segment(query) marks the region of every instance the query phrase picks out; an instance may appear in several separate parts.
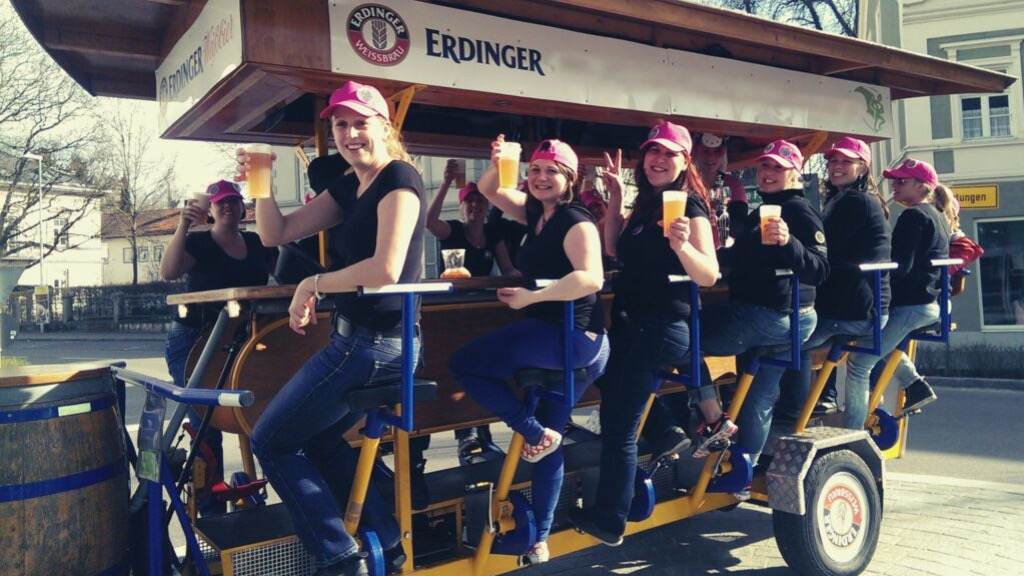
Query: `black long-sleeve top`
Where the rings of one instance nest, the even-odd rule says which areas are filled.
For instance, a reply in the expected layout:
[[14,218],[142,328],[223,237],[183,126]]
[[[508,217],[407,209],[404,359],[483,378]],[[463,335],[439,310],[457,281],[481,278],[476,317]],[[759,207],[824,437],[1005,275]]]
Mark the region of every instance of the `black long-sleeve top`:
[[[829,276],[818,289],[815,306],[819,317],[840,320],[867,320],[873,318],[873,275],[859,271],[859,264],[883,262],[889,260],[891,249],[891,229],[883,208],[877,198],[857,189],[845,189],[828,202],[823,213],[824,229],[828,245]],[[881,296],[882,314],[887,312],[891,296],[888,275],[882,274]]]
[[801,282],[799,301],[801,307],[814,305],[816,288],[824,282],[829,270],[825,236],[820,215],[803,197],[801,189],[791,189],[772,194],[763,194],[764,203],[781,205],[781,216],[789,228],[790,240],[785,246],[761,244],[760,207],[749,215],[742,230],[738,230],[734,245],[717,251],[720,264],[730,268],[728,279],[731,300],[740,301],[762,306],[787,314],[791,312],[791,281],[787,278],[776,278],[775,269],[791,269]]
[[940,269],[931,266],[931,260],[948,258],[949,250],[949,233],[943,216],[931,203],[925,202],[907,208],[901,213],[894,228],[892,238],[892,260],[898,264],[898,268],[891,273],[892,296],[892,306],[928,304],[936,301],[940,290],[939,283]]

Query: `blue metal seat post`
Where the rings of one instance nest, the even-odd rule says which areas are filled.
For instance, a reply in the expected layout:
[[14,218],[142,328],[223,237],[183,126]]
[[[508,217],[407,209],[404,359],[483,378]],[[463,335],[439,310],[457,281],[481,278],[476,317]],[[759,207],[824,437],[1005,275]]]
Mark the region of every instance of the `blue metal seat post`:
[[[523,555],[536,543],[537,531],[535,521],[528,501],[521,493],[510,491],[526,439],[520,433],[514,433],[497,481],[493,489],[493,496],[488,508],[489,516],[480,539],[473,562],[475,574],[482,574],[491,554]],[[556,375],[558,371],[528,368],[521,369],[516,380],[524,390],[523,402],[531,414],[535,411],[538,401],[543,397],[555,402],[563,402],[572,407],[575,401],[575,377],[582,369],[574,370],[574,352],[573,339],[575,320],[575,302],[570,300],[563,303],[563,354],[562,387],[561,392],[545,388],[546,376]],[[553,280],[535,280],[536,287],[540,288],[551,284]]]
[[151,576],[164,576],[164,559],[167,552],[164,548],[164,516],[163,494],[165,490],[174,512],[178,518],[185,536],[188,549],[201,576],[210,576],[209,570],[174,481],[161,441],[165,408],[165,400],[169,399],[182,404],[191,404],[212,407],[220,406],[243,407],[252,405],[255,396],[249,391],[232,391],[185,388],[122,368],[113,367],[114,378],[122,382],[142,387],[147,390],[146,410],[140,423],[139,435],[140,441],[136,473],[140,483],[146,483],[147,503],[147,540],[148,544],[147,573]]
[[[348,401],[352,410],[365,410],[367,413],[357,466],[343,521],[347,532],[353,536],[359,535],[374,573],[383,573],[383,558],[379,540],[373,531],[359,526],[381,439],[387,426],[393,426],[408,446],[408,435],[414,428],[414,408],[416,400],[431,398],[436,395],[436,383],[413,378],[417,362],[415,351],[415,297],[424,293],[446,293],[452,290],[452,283],[397,284],[380,287],[360,287],[357,291],[361,297],[400,295],[402,300],[401,341],[401,378],[355,389],[349,392]],[[403,493],[395,499],[401,504],[408,500],[408,483],[396,483],[396,489]],[[390,407],[397,403],[399,414],[394,414]],[[411,550],[406,550],[407,556],[411,558]],[[405,473],[399,465],[399,474]],[[396,507],[401,514],[402,505]],[[405,462],[407,466],[408,456],[406,451]]]
[[949,266],[963,264],[963,259],[933,259],[930,266],[940,268],[940,293],[938,302],[940,315],[937,333],[931,334],[933,327],[927,327],[913,332],[905,337],[896,348],[887,357],[885,365],[872,392],[869,400],[868,419],[870,420],[875,409],[880,404],[882,396],[898,366],[902,354],[909,352],[912,341],[923,341],[948,343],[952,327],[950,308],[950,279]]
[[883,273],[897,268],[897,264],[892,262],[864,264],[859,266],[861,272],[872,274],[873,300],[872,342],[870,347],[858,346],[855,342],[843,337],[838,338],[833,341],[825,361],[818,373],[794,427],[794,433],[802,433],[805,429],[815,406],[822,392],[829,377],[846,352],[864,352],[877,356],[881,355],[881,332],[882,328],[881,319],[881,279]]

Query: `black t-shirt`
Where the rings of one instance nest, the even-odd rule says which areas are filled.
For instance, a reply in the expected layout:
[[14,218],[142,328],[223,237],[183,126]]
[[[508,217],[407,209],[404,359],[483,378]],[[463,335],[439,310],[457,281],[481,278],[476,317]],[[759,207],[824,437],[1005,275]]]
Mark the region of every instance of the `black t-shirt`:
[[[544,226],[539,234],[535,234],[536,226],[542,215],[539,211],[527,211],[527,232],[518,254],[517,266],[525,278],[557,280],[572,272],[574,268],[564,249],[564,240],[569,230],[578,223],[587,222],[595,225],[593,217],[581,204],[573,203],[557,207],[552,217]],[[594,332],[602,332],[604,328],[603,311],[596,294],[590,294],[575,301],[574,327]],[[525,313],[529,317],[561,324],[563,319],[563,302],[543,302],[525,307]]]
[[[399,279],[400,284],[420,281],[422,272],[422,259],[426,213],[422,179],[415,167],[403,161],[394,160],[383,169],[361,195],[357,197],[358,179],[343,178],[329,185],[328,192],[341,209],[343,221],[331,230],[330,239],[332,254],[331,270],[338,270],[372,257],[375,253],[378,224],[378,205],[386,195],[398,189],[411,189],[420,199],[420,210]],[[351,322],[372,330],[389,330],[399,325],[401,318],[401,296],[375,297],[358,297],[354,292],[335,295],[336,311]],[[419,297],[416,301],[416,318],[419,318]]]
[[485,243],[483,247],[479,248],[471,244],[467,238],[465,225],[460,220],[450,220],[446,222],[450,225],[451,232],[448,238],[439,242],[441,250],[454,249],[466,249],[464,265],[474,277],[487,276],[491,274],[495,260],[497,244],[501,241],[500,230],[495,226],[488,224],[484,226]]
[[[195,264],[186,276],[186,292],[193,292],[237,287],[266,285],[269,277],[268,270],[268,263],[276,249],[264,247],[257,233],[245,231],[241,232],[246,248],[246,256],[242,259],[236,259],[226,253],[214,239],[209,230],[187,234],[184,250],[195,259]],[[199,314],[190,312],[184,319],[175,318],[180,323],[197,329],[216,316],[219,306],[203,307]]]
[[936,301],[940,292],[940,269],[931,265],[931,260],[948,258],[949,248],[949,234],[945,219],[937,209],[928,201],[905,209],[898,218],[892,234],[892,260],[898,264],[898,268],[891,273],[892,295],[892,306],[927,304]]
[[[848,189],[840,192],[826,204],[823,216],[825,234],[828,246],[829,276],[817,291],[815,307],[820,317],[839,320],[867,320],[873,317],[873,275],[859,271],[859,264],[889,261],[891,249],[891,229],[882,207],[877,198],[857,189]],[[887,311],[891,297],[888,274],[882,274],[881,302],[883,314]]]
[[757,305],[788,314],[792,311],[791,279],[775,277],[775,269],[791,269],[800,280],[799,304],[802,308],[814,304],[816,287],[824,282],[829,270],[823,225],[819,212],[808,203],[800,189],[792,189],[770,194],[762,194],[765,204],[782,205],[781,216],[789,227],[790,241],[786,246],[761,244],[760,221],[760,207],[749,215],[742,230],[738,230],[734,246],[718,250],[719,262],[730,269],[727,277],[731,299]]
[[[672,284],[668,283],[668,274],[686,275],[685,270],[664,234],[662,226],[652,223],[627,223],[616,244],[617,257],[621,264],[621,270],[615,282],[615,309],[623,311],[632,319],[645,319],[654,318],[672,322],[690,317],[689,285],[680,283]],[[687,218],[709,218],[709,212],[703,201],[691,194],[687,199],[685,214]]]

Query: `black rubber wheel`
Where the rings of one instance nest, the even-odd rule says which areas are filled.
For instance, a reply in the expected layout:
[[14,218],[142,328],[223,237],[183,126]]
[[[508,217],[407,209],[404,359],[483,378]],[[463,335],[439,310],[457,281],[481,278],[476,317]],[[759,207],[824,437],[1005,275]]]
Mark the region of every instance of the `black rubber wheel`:
[[855,576],[864,571],[873,557],[877,544],[881,525],[882,505],[879,493],[872,474],[860,457],[848,450],[838,450],[819,457],[814,461],[804,481],[806,512],[804,516],[773,510],[773,524],[778,548],[788,565],[803,576]]

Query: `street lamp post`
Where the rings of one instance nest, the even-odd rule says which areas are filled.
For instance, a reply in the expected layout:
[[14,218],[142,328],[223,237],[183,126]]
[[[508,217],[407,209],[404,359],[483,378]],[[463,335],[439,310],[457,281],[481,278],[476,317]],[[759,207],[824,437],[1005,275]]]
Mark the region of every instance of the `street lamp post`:
[[[21,157],[30,160],[36,160],[38,163],[38,204],[37,208],[38,222],[38,234],[39,240],[38,244],[39,252],[39,266],[40,286],[46,286],[43,265],[44,252],[43,243],[44,239],[43,228],[43,216],[42,193],[43,182],[42,180],[43,158],[40,154],[26,153]],[[42,333],[43,327],[43,323],[40,318],[40,330]]]

